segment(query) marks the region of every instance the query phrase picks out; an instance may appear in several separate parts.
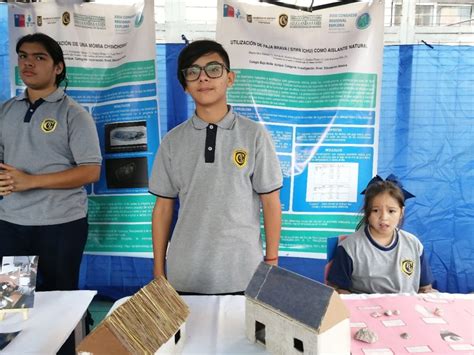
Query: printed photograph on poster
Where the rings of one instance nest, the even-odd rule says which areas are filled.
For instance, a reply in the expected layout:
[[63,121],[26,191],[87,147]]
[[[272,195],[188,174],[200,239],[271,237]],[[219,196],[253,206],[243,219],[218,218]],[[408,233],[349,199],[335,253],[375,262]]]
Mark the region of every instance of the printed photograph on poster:
[[134,122],[124,122],[108,124],[105,125],[105,149],[106,153],[134,152],[141,151],[147,151],[147,130],[146,121],[136,121]]
[[0,274],[0,310],[24,308],[33,308],[36,285],[36,280],[38,265],[38,256],[3,256],[2,266]]
[[146,157],[128,157],[130,158],[110,159],[106,159],[105,164],[106,182],[108,188],[146,188],[148,185],[148,162]]

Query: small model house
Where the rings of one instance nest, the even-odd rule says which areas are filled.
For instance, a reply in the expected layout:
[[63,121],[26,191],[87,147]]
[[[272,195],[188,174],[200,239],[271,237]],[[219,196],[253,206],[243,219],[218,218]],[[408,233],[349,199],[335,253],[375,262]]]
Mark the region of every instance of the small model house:
[[337,293],[331,288],[325,285],[281,268],[261,263],[252,278],[245,292],[246,300],[246,336],[250,341],[263,344],[271,354],[326,354],[330,353],[345,354],[350,354],[350,345],[351,341],[349,319],[349,312]]
[[77,347],[78,354],[91,353],[95,355],[102,354],[112,354],[116,355],[129,354],[181,353],[184,341],[185,320],[189,314],[189,308],[164,277],[154,280],[117,308],[96,327]]

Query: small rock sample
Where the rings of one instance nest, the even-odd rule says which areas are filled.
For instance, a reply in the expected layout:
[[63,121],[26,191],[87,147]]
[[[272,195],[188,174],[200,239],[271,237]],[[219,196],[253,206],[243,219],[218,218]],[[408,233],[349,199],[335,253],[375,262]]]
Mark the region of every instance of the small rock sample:
[[399,315],[400,313],[401,312],[397,309],[398,310],[394,310],[393,313],[395,315]]
[[447,342],[456,342],[463,341],[463,338],[460,336],[448,330],[441,330],[440,333],[442,339]]
[[444,313],[442,309],[440,308],[436,308],[434,311],[434,313],[436,316],[441,317],[443,314]]
[[374,318],[378,318],[382,316],[383,315],[379,312],[375,312],[371,313],[371,316]]
[[387,310],[383,313],[387,316],[391,316],[392,315],[392,311],[391,310]]
[[400,337],[403,339],[409,339],[410,337],[411,336],[407,333],[405,332],[401,334],[400,333]]
[[361,328],[355,333],[354,338],[360,341],[365,342],[370,344],[375,343],[378,339],[378,337],[376,333],[367,328]]

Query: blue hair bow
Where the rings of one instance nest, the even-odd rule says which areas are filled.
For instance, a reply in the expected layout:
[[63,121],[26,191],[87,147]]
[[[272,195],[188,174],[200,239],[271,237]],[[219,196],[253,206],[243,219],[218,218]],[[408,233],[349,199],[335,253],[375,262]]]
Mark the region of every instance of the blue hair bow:
[[397,186],[399,187],[403,194],[405,200],[415,197],[415,195],[411,194],[411,193],[404,189],[402,184],[394,174],[390,174],[385,180],[381,177],[377,175],[371,179],[367,185],[366,189],[364,189],[361,193],[361,194],[365,194],[366,190],[373,184],[378,182],[389,181],[393,183]]

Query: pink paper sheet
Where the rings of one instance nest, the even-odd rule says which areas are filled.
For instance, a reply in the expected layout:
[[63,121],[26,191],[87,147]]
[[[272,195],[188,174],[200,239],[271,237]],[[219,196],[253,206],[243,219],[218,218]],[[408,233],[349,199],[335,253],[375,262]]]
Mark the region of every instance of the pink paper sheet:
[[[350,311],[351,333],[352,339],[351,354],[373,354],[375,350],[380,349],[375,353],[393,354],[422,353],[439,354],[455,353],[464,354],[474,354],[474,299],[461,299],[450,297],[444,298],[440,295],[436,296],[429,294],[422,294],[413,296],[403,295],[392,295],[363,299],[343,299]],[[364,325],[378,334],[378,341],[372,344],[368,344],[354,339],[354,334]],[[446,338],[446,331],[461,336],[461,341],[454,336],[448,336],[445,342],[440,335],[443,330]],[[382,314],[387,310],[399,310],[401,314],[388,316]],[[379,312],[383,315],[378,318],[371,317],[372,312]],[[437,307],[442,311],[442,315],[438,316],[433,313]],[[399,336],[403,333],[408,333],[410,338],[404,339]]]

